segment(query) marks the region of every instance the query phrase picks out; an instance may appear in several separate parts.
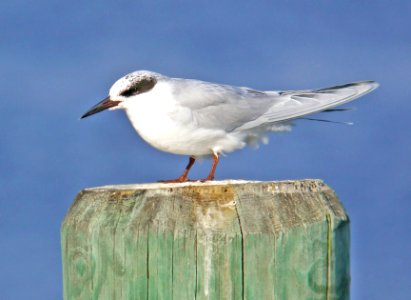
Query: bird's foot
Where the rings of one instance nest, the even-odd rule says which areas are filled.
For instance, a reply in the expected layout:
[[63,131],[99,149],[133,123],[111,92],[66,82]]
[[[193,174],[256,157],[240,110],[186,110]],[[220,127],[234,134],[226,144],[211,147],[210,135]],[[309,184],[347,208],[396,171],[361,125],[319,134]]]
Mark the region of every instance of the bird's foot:
[[166,180],[159,180],[160,183],[178,183],[189,182],[193,182],[196,180],[192,180],[184,176],[180,176],[180,177],[176,179]]
[[210,181],[214,180],[214,176],[209,176],[207,177],[199,180],[197,181],[203,182]]
[[164,183],[175,183],[192,182],[205,182],[214,180],[214,177],[212,177],[208,176],[208,177],[202,179],[194,180],[188,178],[184,178],[180,177],[176,179],[166,180],[160,180],[157,182]]

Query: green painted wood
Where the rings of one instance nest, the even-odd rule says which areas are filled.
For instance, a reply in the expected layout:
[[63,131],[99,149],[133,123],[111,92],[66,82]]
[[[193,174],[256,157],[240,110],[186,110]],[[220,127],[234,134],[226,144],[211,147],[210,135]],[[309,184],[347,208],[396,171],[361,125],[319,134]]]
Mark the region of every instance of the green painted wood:
[[79,193],[66,216],[61,228],[64,287],[65,300],[84,299],[292,299],[349,299],[349,224],[348,217],[333,191],[320,180],[297,181],[269,182],[227,181],[204,183],[123,185],[87,189]]

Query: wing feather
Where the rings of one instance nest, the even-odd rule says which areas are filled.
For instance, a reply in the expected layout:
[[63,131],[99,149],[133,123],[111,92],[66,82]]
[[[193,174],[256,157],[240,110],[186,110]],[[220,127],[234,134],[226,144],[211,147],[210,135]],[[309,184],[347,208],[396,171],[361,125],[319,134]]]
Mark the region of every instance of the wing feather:
[[226,85],[216,84],[195,80],[173,79],[173,94],[181,107],[190,109],[194,121],[200,127],[221,129],[228,132],[246,130],[263,127],[268,127],[276,123],[282,123],[317,112],[327,111],[337,106],[344,104],[370,92],[379,86],[376,82],[368,81],[356,82],[322,89],[297,91],[259,91],[244,87],[237,87]]
[[191,110],[193,119],[199,127],[222,129],[228,132],[234,131],[234,129],[259,118],[267,112],[276,100],[272,96],[268,96],[265,92],[256,91],[245,87],[237,87],[226,85],[214,84],[206,82],[194,80],[177,80],[173,83],[174,89],[174,95],[180,105]]

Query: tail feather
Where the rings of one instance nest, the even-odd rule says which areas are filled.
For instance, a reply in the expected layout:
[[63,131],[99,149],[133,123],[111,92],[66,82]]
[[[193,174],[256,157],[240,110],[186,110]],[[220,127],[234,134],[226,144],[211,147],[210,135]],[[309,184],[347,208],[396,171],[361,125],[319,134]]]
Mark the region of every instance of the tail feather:
[[352,122],[336,121],[324,119],[313,118],[301,117],[303,118],[299,118],[304,120],[315,121],[324,122],[338,124],[347,125],[351,125],[355,124]]
[[324,112],[341,112],[353,110],[353,108],[331,108],[333,109],[328,109],[321,111]]

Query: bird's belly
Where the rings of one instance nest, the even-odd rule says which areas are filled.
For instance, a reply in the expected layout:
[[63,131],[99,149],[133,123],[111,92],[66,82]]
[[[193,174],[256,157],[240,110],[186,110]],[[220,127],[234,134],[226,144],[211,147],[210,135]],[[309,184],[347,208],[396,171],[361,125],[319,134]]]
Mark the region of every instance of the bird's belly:
[[151,117],[154,115],[147,113],[131,113],[127,112],[129,118],[134,128],[145,141],[152,146],[160,150],[176,154],[198,156],[204,156],[212,154],[213,151],[217,151],[221,140],[224,140],[225,132],[221,130],[198,128],[193,123],[187,122],[183,123],[175,121],[166,114],[159,115],[157,110],[155,119]]

